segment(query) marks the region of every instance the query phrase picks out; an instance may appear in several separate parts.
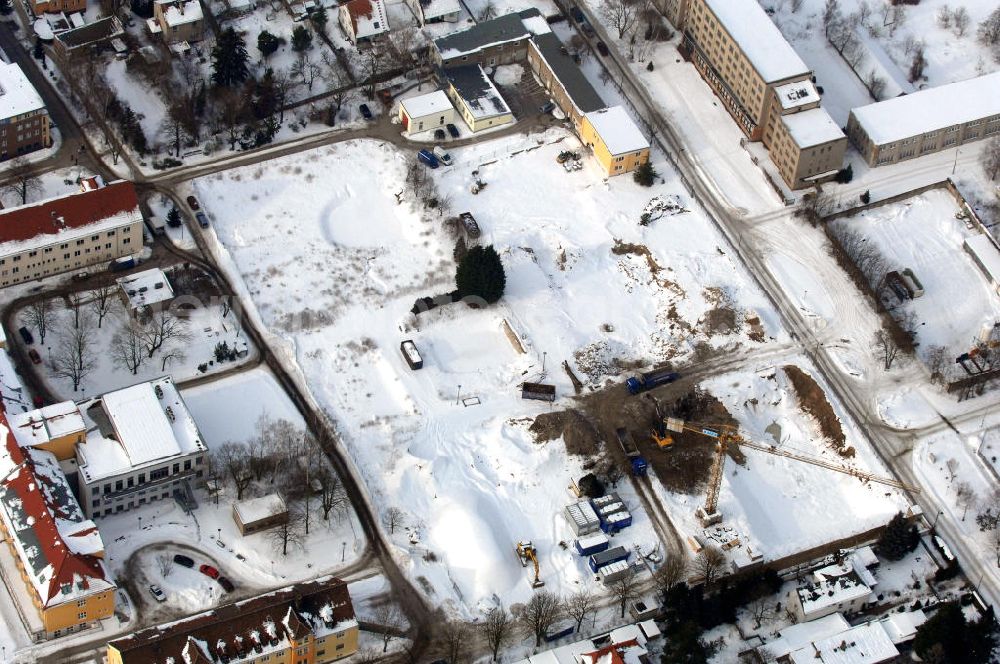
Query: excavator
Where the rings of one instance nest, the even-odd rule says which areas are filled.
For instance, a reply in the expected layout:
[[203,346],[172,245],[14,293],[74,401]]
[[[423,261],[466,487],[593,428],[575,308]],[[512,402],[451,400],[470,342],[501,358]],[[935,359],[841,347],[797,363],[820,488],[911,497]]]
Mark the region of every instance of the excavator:
[[534,579],[532,582],[532,588],[538,589],[546,584],[540,580],[539,571],[539,564],[536,550],[530,541],[519,541],[516,545],[516,552],[519,560],[523,567],[527,567],[529,563],[533,564],[534,570]]
[[[664,429],[678,433],[687,431],[696,433],[716,440],[715,455],[711,469],[705,504],[697,510],[696,515],[705,527],[721,522],[722,516],[717,510],[726,453],[729,445],[736,445],[814,465],[856,477],[863,481],[873,482],[905,490],[914,493],[919,493],[920,489],[892,478],[880,476],[854,468],[830,462],[820,458],[781,448],[774,445],[767,445],[747,440],[740,435],[736,427],[729,425],[709,425],[686,422],[678,418],[668,417],[662,420]],[[664,431],[663,435],[654,439],[661,448],[671,446],[674,442],[670,434]]]

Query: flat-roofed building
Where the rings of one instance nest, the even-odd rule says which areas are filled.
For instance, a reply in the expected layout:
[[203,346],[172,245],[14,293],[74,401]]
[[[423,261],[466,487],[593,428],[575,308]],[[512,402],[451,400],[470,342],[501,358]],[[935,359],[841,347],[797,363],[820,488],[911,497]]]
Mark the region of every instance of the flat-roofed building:
[[450,67],[444,71],[448,86],[446,93],[471,131],[476,132],[514,122],[513,115],[506,102],[480,65]]
[[650,144],[622,106],[614,106],[585,114],[580,127],[581,140],[592,149],[597,160],[609,176],[618,175],[634,170],[649,159]]
[[847,128],[850,139],[870,166],[886,165],[951,148],[1000,134],[1000,71],[983,76],[932,88],[852,109]]
[[50,121],[46,107],[40,95],[17,64],[0,62],[0,161],[5,160],[51,146]]

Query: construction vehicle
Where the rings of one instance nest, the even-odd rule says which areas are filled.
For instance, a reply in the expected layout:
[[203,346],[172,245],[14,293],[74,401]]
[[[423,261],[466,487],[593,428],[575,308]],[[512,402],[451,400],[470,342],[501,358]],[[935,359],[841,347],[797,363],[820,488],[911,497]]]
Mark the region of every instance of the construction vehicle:
[[630,465],[632,475],[637,477],[646,475],[648,466],[647,462],[641,455],[631,435],[625,427],[616,429],[616,436],[623,451]]
[[532,582],[532,588],[540,588],[546,584],[540,580],[540,575],[539,564],[536,550],[530,541],[519,541],[516,545],[516,552],[522,567],[527,567],[529,562],[533,565],[534,571],[534,578]]
[[788,458],[856,477],[861,480],[878,483],[916,493],[920,492],[919,488],[904,483],[893,478],[883,477],[854,468],[833,463],[820,458],[780,448],[774,445],[765,445],[747,440],[740,435],[736,427],[729,425],[705,425],[687,422],[677,418],[667,417],[664,422],[668,430],[679,433],[687,431],[697,433],[716,440],[715,455],[710,473],[708,488],[705,504],[697,510],[696,515],[705,527],[718,523],[723,518],[717,510],[726,453],[730,444]]

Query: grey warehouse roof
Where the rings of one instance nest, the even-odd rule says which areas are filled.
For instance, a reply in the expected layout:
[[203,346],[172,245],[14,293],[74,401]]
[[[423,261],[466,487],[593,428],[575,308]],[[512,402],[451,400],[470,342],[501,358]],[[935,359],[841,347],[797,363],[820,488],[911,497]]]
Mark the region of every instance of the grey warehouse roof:
[[578,109],[583,113],[604,109],[606,105],[597,92],[587,80],[579,67],[567,53],[562,43],[554,33],[536,35],[533,40],[539,51]]
[[521,20],[542,15],[535,7],[520,12],[507,14],[459,32],[453,33],[435,40],[435,44],[442,57],[447,59],[463,53],[473,52],[489,45],[527,37],[531,34]]

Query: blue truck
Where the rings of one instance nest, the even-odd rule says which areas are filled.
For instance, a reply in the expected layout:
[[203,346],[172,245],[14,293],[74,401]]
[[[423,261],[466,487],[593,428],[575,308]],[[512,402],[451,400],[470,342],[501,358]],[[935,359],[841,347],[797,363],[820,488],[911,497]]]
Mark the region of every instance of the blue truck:
[[654,388],[658,386],[668,384],[677,380],[681,377],[679,373],[666,368],[663,368],[636,375],[629,378],[625,381],[626,388],[630,394],[635,395]]
[[612,563],[620,561],[627,561],[630,555],[628,550],[623,547],[620,546],[592,555],[588,558],[588,563],[591,569],[595,574],[603,567]]
[[632,475],[637,477],[647,475],[648,462],[641,456],[631,435],[626,428],[622,427],[616,430],[616,435],[623,451],[629,463]]

